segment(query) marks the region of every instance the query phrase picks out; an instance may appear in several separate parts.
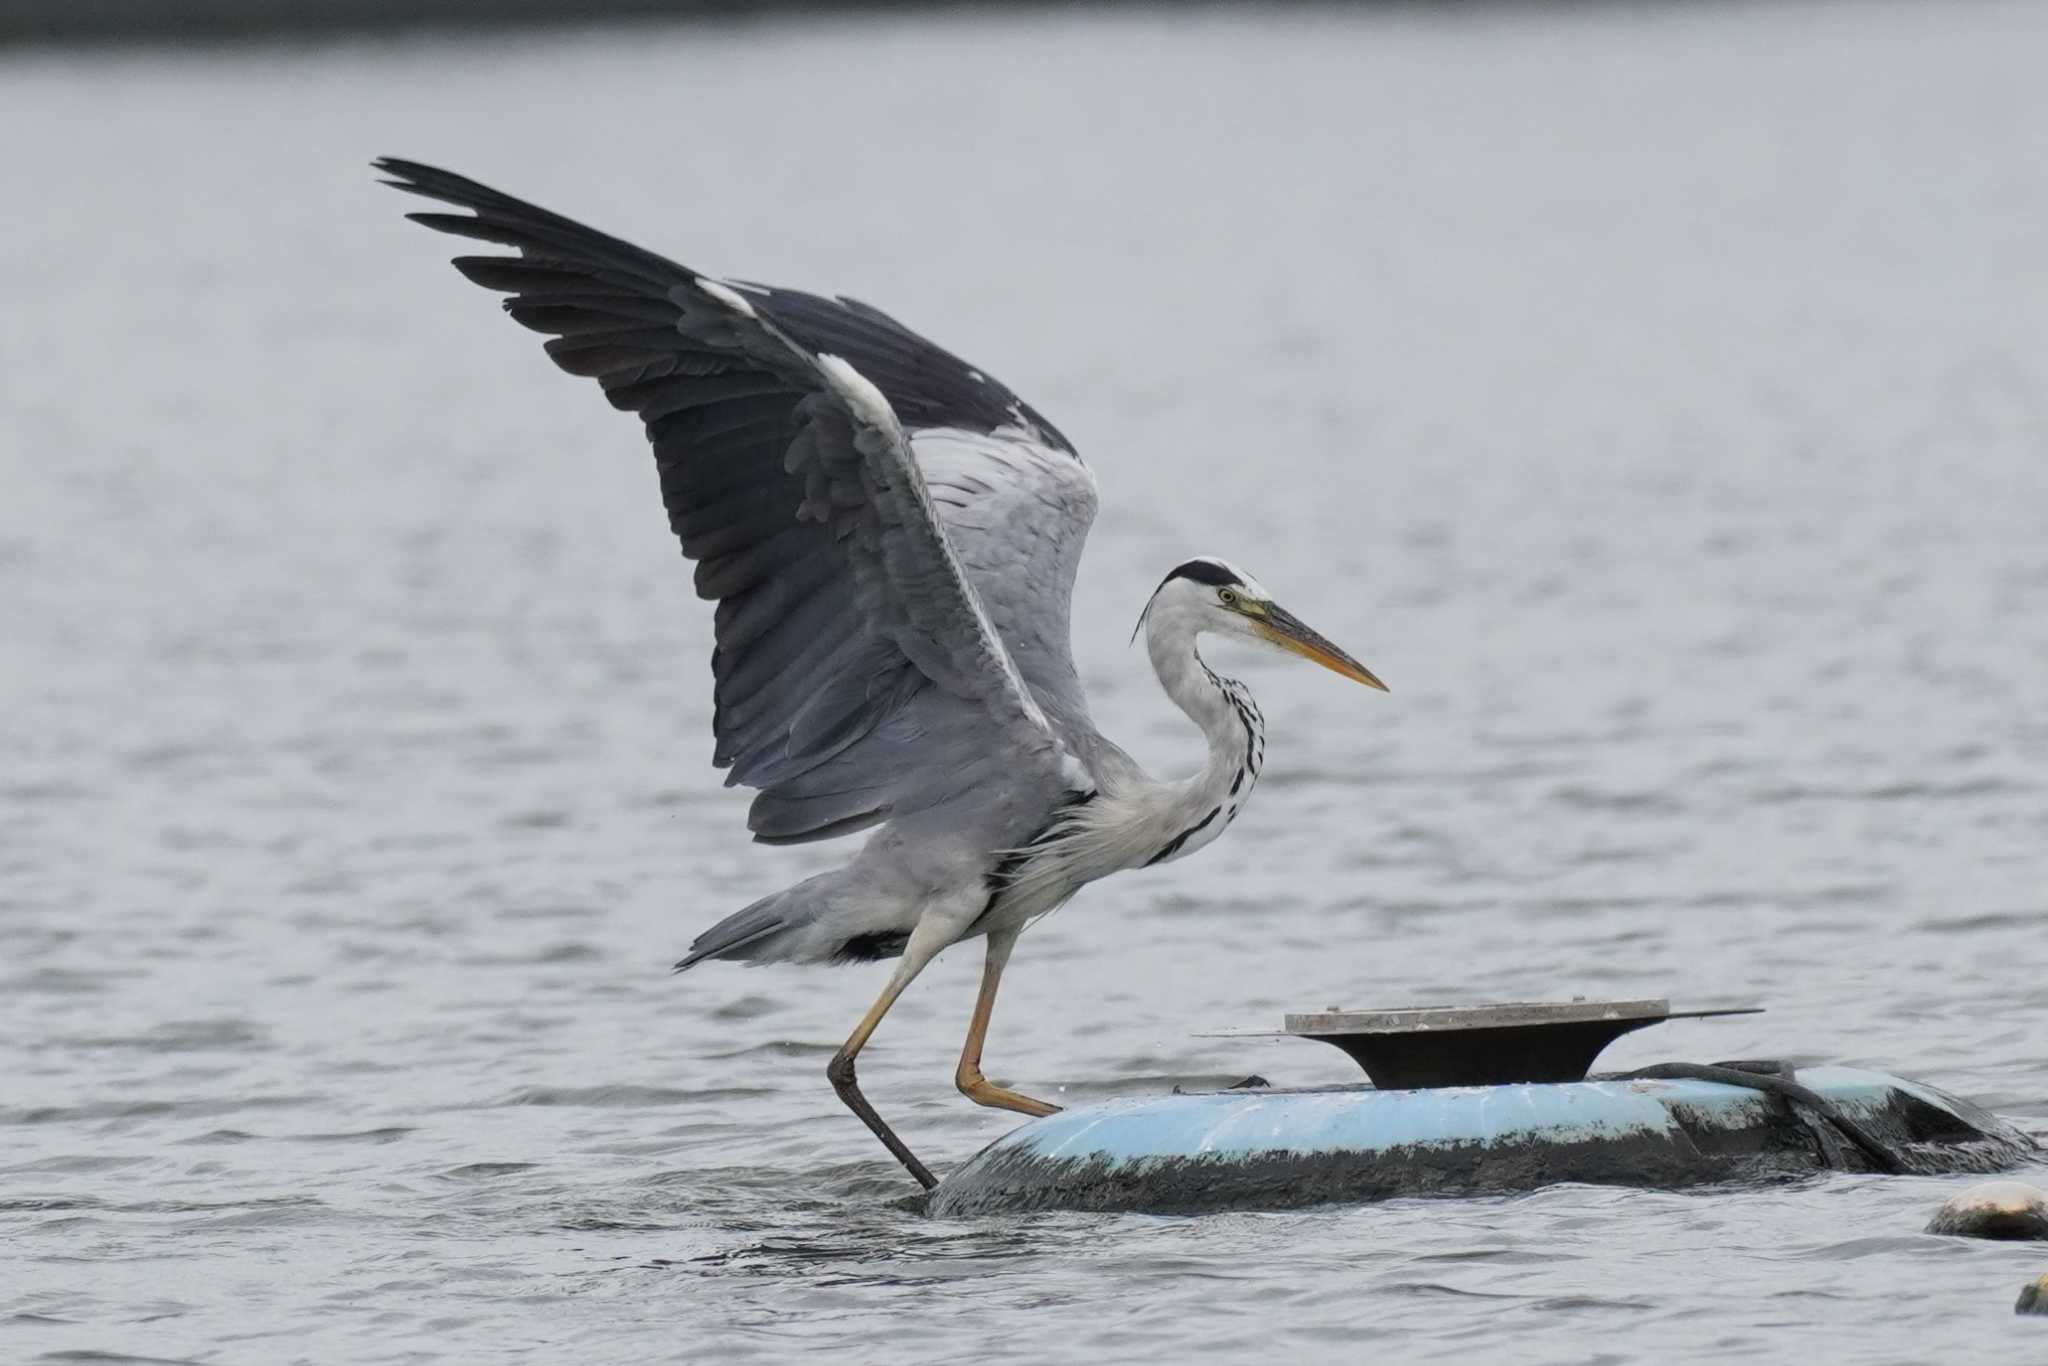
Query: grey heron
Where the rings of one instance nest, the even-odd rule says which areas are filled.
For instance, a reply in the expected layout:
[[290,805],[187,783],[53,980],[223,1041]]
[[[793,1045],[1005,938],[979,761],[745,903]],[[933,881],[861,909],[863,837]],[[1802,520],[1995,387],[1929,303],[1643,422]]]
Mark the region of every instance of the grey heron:
[[1287,611],[1249,574],[1221,558],[1194,557],[1165,574],[1139,617],[1151,663],[1165,692],[1206,736],[1207,759],[1191,778],[1156,780],[1092,725],[1069,647],[1070,590],[1097,501],[1095,478],[1063,435],[1003,385],[864,303],[711,277],[450,172],[388,157],[375,163],[395,187],[469,212],[408,214],[427,227],[517,251],[454,258],[467,279],[503,294],[512,319],[547,336],[546,353],[565,372],[597,379],[613,407],[638,414],[654,451],[664,503],[701,597],[715,601],[715,764],[755,792],[747,821],[757,841],[792,845],[876,828],[848,863],[754,902],[700,934],[677,969],[707,961],[830,963],[898,959],[883,991],[827,1067],[835,1091],[926,1189],[935,1179],[860,1093],[854,1061],[900,994],[945,946],[984,937],[984,973],[956,1073],[956,1086],[974,1102],[1039,1117],[1058,1108],[988,1082],[980,1059],[1001,976],[1021,930],[1099,877],[1188,856],[1217,838],[1248,801],[1264,759],[1264,720],[1245,685],[1211,670],[1196,649],[1205,632],[1285,649],[1376,689],[1374,674]]

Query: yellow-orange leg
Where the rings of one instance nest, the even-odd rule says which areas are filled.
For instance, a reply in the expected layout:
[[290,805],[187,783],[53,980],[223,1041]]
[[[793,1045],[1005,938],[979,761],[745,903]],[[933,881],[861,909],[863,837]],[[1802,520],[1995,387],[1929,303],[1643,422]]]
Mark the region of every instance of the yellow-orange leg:
[[828,1064],[827,1075],[840,1099],[856,1114],[926,1191],[937,1184],[932,1174],[873,1109],[858,1087],[854,1060],[904,989],[951,939],[951,929],[941,930],[937,921],[928,917],[912,932],[896,970],[878,1000]]
[[980,1068],[981,1056],[1002,972],[1016,940],[1017,931],[989,934],[983,978],[956,1075],[956,1084],[961,1092],[980,1105],[1011,1110],[1034,1116],[1056,1114],[1060,1107],[996,1086],[985,1079]]

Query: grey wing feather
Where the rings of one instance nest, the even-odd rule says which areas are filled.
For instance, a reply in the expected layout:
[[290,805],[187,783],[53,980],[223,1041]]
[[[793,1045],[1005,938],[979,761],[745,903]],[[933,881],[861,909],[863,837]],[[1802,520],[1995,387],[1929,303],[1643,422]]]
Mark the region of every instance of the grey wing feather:
[[1100,742],[1087,715],[1086,699],[1071,654],[1070,598],[1086,538],[1098,505],[1095,478],[1078,460],[1027,430],[1008,428],[985,434],[953,429],[915,431],[911,437],[933,501],[984,608],[1038,702],[1068,749],[1086,761],[1091,746]]
[[462,257],[454,263],[472,281],[505,293],[514,320],[549,336],[546,352],[565,371],[597,378],[614,406],[640,414],[653,446],[672,526],[696,567],[699,594],[717,600],[715,762],[732,768],[728,781],[760,788],[749,823],[761,837],[780,841],[827,837],[945,799],[978,765],[960,763],[962,745],[1047,774],[1061,767],[1061,745],[981,602],[938,516],[892,402],[852,363],[804,344],[745,292],[472,181],[411,162],[382,160],[397,187],[472,211],[411,215],[432,228],[517,248],[520,256]]
[[847,356],[883,393],[907,429],[935,509],[986,612],[1023,678],[1070,750],[1085,760],[1105,744],[1093,729],[1071,655],[1069,609],[1076,570],[1098,505],[1095,479],[1063,434],[1005,385],[868,304],[749,283],[748,299],[807,348]]

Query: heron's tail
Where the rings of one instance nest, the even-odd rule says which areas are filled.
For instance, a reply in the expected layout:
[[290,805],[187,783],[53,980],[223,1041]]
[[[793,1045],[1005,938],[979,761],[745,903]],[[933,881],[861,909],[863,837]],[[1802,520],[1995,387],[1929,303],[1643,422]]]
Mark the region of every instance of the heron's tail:
[[720,921],[697,937],[675,969],[680,972],[710,958],[758,965],[777,962],[810,963],[847,963],[897,957],[902,953],[914,915],[903,924],[905,908],[861,896],[857,870],[848,867],[815,876],[754,903]]

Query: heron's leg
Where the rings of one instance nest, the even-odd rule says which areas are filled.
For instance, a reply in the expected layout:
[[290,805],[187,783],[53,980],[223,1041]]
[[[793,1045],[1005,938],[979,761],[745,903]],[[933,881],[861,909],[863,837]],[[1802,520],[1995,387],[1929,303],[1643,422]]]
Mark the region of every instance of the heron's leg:
[[840,1099],[861,1119],[924,1189],[930,1190],[937,1182],[930,1172],[874,1110],[858,1088],[854,1060],[901,993],[941,949],[957,937],[957,925],[927,915],[912,932],[897,967],[877,1001],[828,1064],[827,1075]]
[[983,979],[956,1075],[956,1084],[961,1092],[980,1105],[1011,1110],[1039,1117],[1059,1112],[1059,1107],[996,1086],[985,1079],[980,1068],[982,1050],[1002,972],[1016,940],[1017,930],[989,934]]

